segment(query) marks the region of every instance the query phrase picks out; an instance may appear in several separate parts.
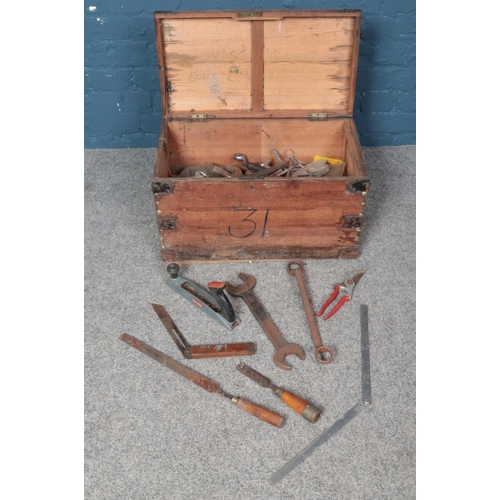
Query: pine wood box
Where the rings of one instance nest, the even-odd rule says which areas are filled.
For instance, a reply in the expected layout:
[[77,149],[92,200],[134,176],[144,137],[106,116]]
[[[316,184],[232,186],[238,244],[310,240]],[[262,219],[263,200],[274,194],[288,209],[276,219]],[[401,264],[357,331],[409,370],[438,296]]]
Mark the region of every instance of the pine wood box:
[[[361,17],[361,10],[329,11],[246,11],[158,12],[154,14],[163,111],[163,118],[152,182],[163,260],[181,262],[235,261],[358,257],[369,180],[353,117]],[[235,153],[244,153],[250,161],[259,162],[272,157],[272,148],[280,152],[291,147],[299,160],[312,161],[314,155],[336,158],[347,162],[343,177],[299,178],[272,177],[261,180],[218,178],[176,177],[185,166],[207,162],[222,166],[242,164],[232,158]]]

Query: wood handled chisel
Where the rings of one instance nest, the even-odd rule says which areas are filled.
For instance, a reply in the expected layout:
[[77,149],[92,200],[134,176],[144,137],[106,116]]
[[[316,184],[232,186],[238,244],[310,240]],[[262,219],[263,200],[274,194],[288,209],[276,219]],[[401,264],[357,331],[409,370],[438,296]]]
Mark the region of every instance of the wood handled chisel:
[[266,377],[257,371],[242,362],[235,368],[239,371],[263,387],[272,389],[275,394],[286,404],[296,412],[311,423],[315,423],[320,418],[322,411],[309,403],[298,396],[275,385]]
[[285,420],[283,417],[244,399],[239,397],[233,396],[223,391],[217,383],[197,372],[171,358],[163,353],[125,332],[119,339],[155,360],[163,366],[168,368],[187,379],[196,385],[209,392],[218,394],[230,399],[233,404],[262,420],[274,426],[279,428],[283,427]]

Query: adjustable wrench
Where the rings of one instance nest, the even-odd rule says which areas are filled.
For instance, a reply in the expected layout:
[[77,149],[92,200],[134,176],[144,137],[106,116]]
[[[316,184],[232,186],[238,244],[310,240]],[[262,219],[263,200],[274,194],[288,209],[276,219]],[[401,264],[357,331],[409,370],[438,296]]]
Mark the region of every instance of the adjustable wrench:
[[291,370],[291,367],[286,360],[286,356],[293,354],[303,360],[305,359],[305,354],[302,348],[297,344],[287,342],[282,335],[264,307],[253,291],[253,289],[256,284],[256,279],[251,275],[244,273],[237,274],[244,282],[238,286],[234,286],[226,282],[226,290],[230,295],[243,298],[276,350],[273,359],[276,365],[285,370]]
[[299,261],[292,261],[287,266],[287,272],[292,276],[296,277],[302,298],[303,304],[310,330],[311,335],[315,348],[315,357],[318,362],[322,364],[329,364],[333,359],[333,352],[331,348],[324,346],[315,319],[315,315],[310,302],[305,285],[303,277],[303,264]]

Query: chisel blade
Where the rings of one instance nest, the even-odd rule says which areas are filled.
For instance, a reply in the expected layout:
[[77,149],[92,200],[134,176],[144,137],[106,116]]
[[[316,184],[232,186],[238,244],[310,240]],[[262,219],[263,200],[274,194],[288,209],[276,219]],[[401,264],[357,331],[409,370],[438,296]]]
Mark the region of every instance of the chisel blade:
[[273,384],[272,384],[271,380],[255,370],[244,363],[240,362],[236,367],[236,369],[257,383],[263,387],[274,389],[277,387]]
[[168,368],[209,392],[225,395],[224,393],[218,384],[210,379],[186,366],[180,363],[154,348],[148,345],[136,338],[126,333],[124,333],[119,339],[155,360],[163,366]]

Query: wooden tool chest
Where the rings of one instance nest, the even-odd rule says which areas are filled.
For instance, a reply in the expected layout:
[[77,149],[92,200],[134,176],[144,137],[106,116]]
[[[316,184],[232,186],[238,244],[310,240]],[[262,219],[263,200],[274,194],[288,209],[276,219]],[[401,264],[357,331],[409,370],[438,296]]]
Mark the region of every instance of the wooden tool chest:
[[[192,262],[329,258],[358,258],[369,179],[352,115],[354,103],[361,16],[361,11],[329,11],[255,11],[155,12],[155,21],[163,112],[163,118],[152,182],[163,261]],[[292,148],[296,158],[309,163],[317,155],[341,160],[347,164],[342,177],[267,177],[263,179],[212,177],[178,177],[184,167],[208,162],[222,167],[242,165],[232,157],[237,153],[244,153],[250,162],[264,162],[274,148],[280,152]]]

